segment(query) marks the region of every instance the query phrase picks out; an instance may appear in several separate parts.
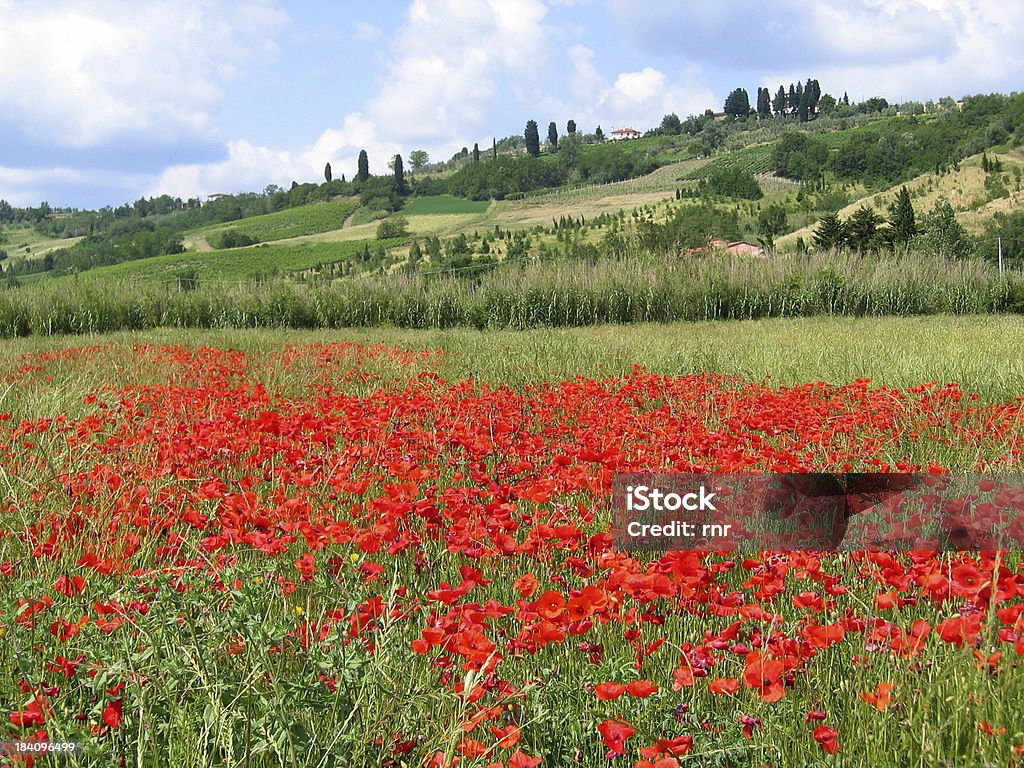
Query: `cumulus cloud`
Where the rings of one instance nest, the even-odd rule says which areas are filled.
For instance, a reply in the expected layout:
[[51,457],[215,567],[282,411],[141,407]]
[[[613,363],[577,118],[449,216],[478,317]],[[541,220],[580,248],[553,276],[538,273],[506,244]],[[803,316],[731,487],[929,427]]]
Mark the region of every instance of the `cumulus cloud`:
[[227,158],[219,162],[182,164],[169,167],[151,184],[145,194],[150,197],[164,193],[183,198],[212,194],[262,190],[268,183],[286,187],[293,181],[301,182],[321,178],[325,162],[330,162],[337,178],[346,172],[350,178],[356,166],[359,152],[365,149],[374,167],[382,170],[393,156],[403,151],[399,144],[378,138],[380,132],[372,120],[358,113],[348,115],[340,129],[327,129],[311,144],[297,150],[268,148],[242,140],[229,141],[226,146]]
[[60,147],[86,148],[120,136],[142,133],[168,141],[214,133],[214,114],[221,98],[222,84],[236,76],[241,68],[256,58],[274,54],[273,34],[288,18],[269,0],[152,0],[143,4],[114,0],[84,0],[80,2],[0,4],[0,60],[5,64],[0,86],[0,121],[9,131],[40,137]]
[[[825,63],[813,71],[825,90],[849,91],[851,98],[860,99],[878,95],[894,100],[926,100],[948,95],[956,97],[977,92],[1007,92],[1019,89],[1018,74],[1024,66],[1024,52],[1019,45],[1020,31],[1024,26],[1024,6],[986,0],[919,0],[912,5],[923,7],[939,19],[947,37],[954,41],[953,46],[906,48],[898,61],[891,60],[891,54],[868,51],[857,60],[851,58]],[[847,30],[837,38],[836,45],[874,45],[901,33],[897,30],[874,30],[867,22],[846,19]],[[762,83],[770,87],[802,77],[807,78],[809,69],[805,66],[798,71],[790,66],[772,72]],[[882,3],[882,10],[892,13],[893,7],[907,4],[894,2]],[[874,43],[854,43],[858,36],[876,39]]]
[[415,0],[410,4],[405,23],[391,42],[392,55],[381,80],[378,95],[367,104],[366,113],[389,137],[414,143],[457,149],[487,121],[490,104],[503,95],[502,75],[512,73],[525,82],[540,73],[551,55],[547,29],[543,22],[548,10],[540,0]]

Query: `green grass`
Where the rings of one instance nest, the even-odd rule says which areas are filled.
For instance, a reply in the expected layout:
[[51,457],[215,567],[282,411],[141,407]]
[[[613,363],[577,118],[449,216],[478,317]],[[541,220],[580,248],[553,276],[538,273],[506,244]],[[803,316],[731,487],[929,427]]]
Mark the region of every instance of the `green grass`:
[[228,230],[233,230],[246,235],[260,242],[266,242],[319,233],[340,229],[347,217],[357,209],[358,201],[348,198],[307,205],[199,230],[191,234],[195,237],[204,237],[215,246],[219,235]]
[[476,201],[457,198],[447,195],[434,195],[436,196],[419,197],[412,200],[401,210],[402,215],[410,216],[440,214],[467,214],[482,213],[486,211],[490,203],[486,201]]
[[450,381],[468,378],[521,388],[532,382],[624,376],[638,363],[654,374],[675,375],[712,371],[785,386],[814,381],[842,384],[864,377],[881,386],[904,388],[932,381],[955,381],[990,402],[1008,402],[1021,395],[1020,382],[1024,380],[1024,360],[1019,353],[1019,340],[1024,334],[1024,318],[1016,316],[935,316],[929,317],[851,318],[829,317],[704,322],[516,331],[457,329],[351,329],[310,331],[271,329],[165,329],[91,336],[32,337],[5,341],[0,361],[12,367],[20,354],[87,344],[171,344],[185,341],[197,345],[239,349],[261,355],[286,344],[344,341],[392,344],[408,348],[444,350],[437,371]]

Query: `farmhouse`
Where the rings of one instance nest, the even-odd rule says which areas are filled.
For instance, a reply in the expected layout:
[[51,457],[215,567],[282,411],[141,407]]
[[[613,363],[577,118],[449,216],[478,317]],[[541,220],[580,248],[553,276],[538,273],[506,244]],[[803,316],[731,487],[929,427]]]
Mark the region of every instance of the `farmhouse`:
[[761,256],[765,253],[764,249],[760,246],[742,241],[727,241],[717,238],[710,241],[709,246],[711,250],[724,251],[729,253],[738,255]]
[[632,128],[621,128],[610,131],[610,140],[613,141],[641,138],[641,133]]

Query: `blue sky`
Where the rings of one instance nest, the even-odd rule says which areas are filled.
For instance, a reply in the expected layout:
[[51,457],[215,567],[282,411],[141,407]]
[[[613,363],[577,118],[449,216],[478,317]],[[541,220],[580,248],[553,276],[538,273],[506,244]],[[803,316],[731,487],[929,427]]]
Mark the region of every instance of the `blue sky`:
[[792,82],[815,76],[825,91],[858,99],[880,94],[893,102],[1019,90],[1024,63],[1024,3],[995,0],[779,0],[768,5],[754,0],[426,0],[372,3],[269,0],[51,0],[47,3],[0,0],[0,197],[18,205],[104,206],[164,193],[186,197],[319,180],[329,160],[336,176],[353,174],[359,149],[367,149],[374,172],[383,172],[393,154],[425,149],[432,159],[446,159],[462,147],[521,132],[527,118],[560,126],[573,118],[582,130],[654,127],[668,111],[682,116],[720,108],[729,90]]

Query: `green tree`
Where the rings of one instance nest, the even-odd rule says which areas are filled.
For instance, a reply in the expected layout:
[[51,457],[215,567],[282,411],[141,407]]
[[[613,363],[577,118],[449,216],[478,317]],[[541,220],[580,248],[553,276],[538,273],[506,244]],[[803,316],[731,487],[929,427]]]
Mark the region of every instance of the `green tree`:
[[750,112],[749,96],[746,90],[742,88],[735,88],[725,100],[724,108],[724,112],[733,117],[746,117]]
[[759,213],[757,221],[758,233],[767,238],[773,238],[785,232],[787,228],[787,213],[784,205],[778,203],[774,203],[762,209]]
[[657,132],[663,135],[679,135],[682,131],[682,124],[678,116],[673,112],[664,116]]
[[901,186],[895,202],[890,209],[890,222],[894,247],[903,248],[907,247],[918,232],[916,224],[915,215],[909,192],[905,186]]
[[880,244],[881,234],[878,229],[883,220],[872,208],[862,204],[845,224],[847,242],[853,250],[862,253],[866,253],[877,250]]
[[368,156],[365,149],[360,151],[357,162],[357,173],[355,179],[356,182],[365,182],[369,177],[369,171]]
[[574,120],[570,119],[567,123],[566,130],[567,135],[572,135],[577,132],[577,128],[576,124]]
[[806,88],[801,92],[798,108],[798,118],[800,122],[808,122],[810,114],[810,94]]
[[378,226],[376,232],[377,239],[387,239],[408,236],[408,221],[405,217],[399,216],[392,216],[381,221]]
[[777,174],[789,178],[807,181],[819,178],[822,174],[829,159],[828,145],[821,138],[802,132],[787,132],[776,145],[773,154],[773,165]]
[[427,152],[421,149],[411,151],[409,157],[409,163],[412,171],[417,172],[423,169],[429,162],[429,156]]
[[782,116],[786,113],[787,97],[784,86],[780,85],[778,90],[772,102],[772,109],[777,116]]
[[769,90],[766,88],[758,88],[757,103],[757,112],[760,119],[765,119],[771,116],[771,98]]
[[557,150],[558,142],[558,133],[556,123],[553,121],[549,123],[547,134],[548,143],[553,151]]
[[400,154],[396,154],[394,158],[393,171],[394,179],[396,188],[399,194],[405,194],[407,191],[402,158]]
[[919,227],[920,233],[913,239],[913,246],[932,256],[942,258],[963,258],[971,255],[974,250],[974,243],[961,224],[957,221],[953,207],[945,198],[939,198],[929,212],[922,214]]
[[332,180],[332,170],[330,162],[327,162],[325,166],[324,173],[325,181],[329,184]]
[[605,136],[600,125],[598,125],[595,131],[595,137],[598,142],[604,142]]
[[474,143],[472,154],[473,162],[478,163],[480,159],[480,152],[478,144]]
[[815,245],[820,251],[837,250],[841,249],[845,243],[845,227],[836,213],[830,213],[820,218],[814,233],[813,238]]
[[815,79],[809,79],[804,92],[809,92],[809,108],[812,115],[816,113],[819,106],[822,94],[819,82]]
[[527,122],[524,134],[525,143],[528,154],[534,157],[539,156],[540,150],[540,144],[538,127],[536,121],[531,119]]

